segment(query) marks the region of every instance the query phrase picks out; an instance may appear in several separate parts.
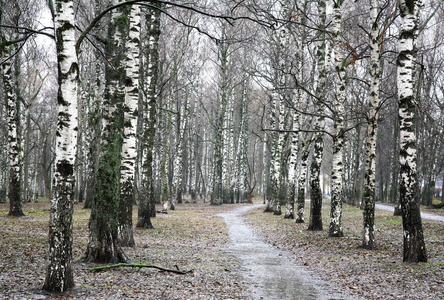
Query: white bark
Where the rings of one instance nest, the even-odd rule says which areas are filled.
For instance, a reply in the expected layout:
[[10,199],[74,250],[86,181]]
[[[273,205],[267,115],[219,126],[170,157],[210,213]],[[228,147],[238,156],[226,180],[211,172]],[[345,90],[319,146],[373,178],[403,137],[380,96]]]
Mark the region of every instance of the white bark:
[[182,103],[178,115],[177,113],[176,123],[178,127],[178,130],[176,134],[176,153],[174,161],[173,180],[173,197],[171,203],[170,209],[175,209],[176,201],[182,201],[182,194],[183,172],[183,150],[185,134],[189,117],[189,99],[187,95],[187,99]]
[[407,262],[426,262],[427,258],[419,206],[416,157],[416,148],[417,144],[415,128],[417,101],[414,96],[414,85],[416,53],[416,37],[418,25],[418,16],[420,1],[408,1],[400,0],[399,5],[401,16],[401,28],[398,47],[397,70],[397,82],[399,111],[400,133],[400,152],[399,156],[400,164],[400,200],[402,212],[404,244],[403,255],[403,260]]
[[[20,104],[14,91],[11,60],[12,58],[8,57],[8,52],[5,48],[2,52],[0,48],[0,58],[2,62],[1,68],[7,111],[8,133],[7,132],[8,146],[9,176],[9,190],[8,195],[10,203],[9,215],[18,217],[24,215],[21,206],[22,201],[21,184],[22,180],[20,167],[22,159],[21,158],[21,147],[20,140],[24,140],[19,136],[20,108]],[[0,39],[1,43],[4,39]]]
[[132,211],[135,171],[136,159],[137,155],[136,142],[137,121],[139,97],[140,41],[140,5],[132,5],[129,17],[129,32],[126,44],[126,70],[127,82],[125,88],[125,94],[123,108],[123,139],[121,153],[120,182],[120,207],[119,238],[122,246],[133,247],[135,246],[132,227]]
[[227,106],[227,110],[225,116],[223,134],[223,148],[222,152],[223,154],[222,167],[223,169],[222,178],[224,193],[224,202],[231,203],[233,200],[233,185],[235,181],[233,178],[233,163],[234,151],[233,153],[234,144],[233,146],[234,140],[233,120],[234,114],[234,101],[233,97],[230,92]]
[[371,67],[370,71],[371,79],[371,86],[368,117],[365,162],[365,173],[363,199],[364,208],[363,212],[364,216],[362,243],[362,247],[371,249],[375,248],[374,229],[375,191],[375,173],[376,165],[375,161],[376,151],[377,126],[379,99],[380,74],[381,70],[380,65],[380,50],[378,37],[379,33],[378,18],[378,0],[371,0],[370,20],[372,28],[371,33]]
[[339,237],[343,236],[342,225],[342,195],[343,191],[342,180],[344,170],[343,165],[344,126],[343,123],[343,118],[345,111],[344,107],[346,98],[345,91],[345,64],[341,41],[342,33],[341,28],[342,14],[341,9],[342,1],[337,1],[334,6],[333,32],[334,36],[335,63],[336,71],[336,90],[335,90],[336,104],[335,102],[336,110],[334,117],[334,129],[335,131],[333,141],[333,157],[331,179],[331,210],[330,219],[329,236],[334,236]]
[[75,47],[75,26],[73,1],[56,1],[55,32],[58,53],[59,81],[58,104],[58,125],[56,139],[55,159],[54,164],[53,193],[51,199],[49,246],[49,261],[44,288],[45,290],[62,292],[73,287],[74,283],[72,271],[72,221],[75,180],[74,168],[76,156],[77,130],[78,123],[77,106],[77,91],[78,65]]

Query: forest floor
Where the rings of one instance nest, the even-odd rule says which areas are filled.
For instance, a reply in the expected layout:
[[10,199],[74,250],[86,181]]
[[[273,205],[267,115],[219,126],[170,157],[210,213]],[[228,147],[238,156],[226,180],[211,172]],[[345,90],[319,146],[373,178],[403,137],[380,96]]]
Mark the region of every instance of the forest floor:
[[[149,268],[134,269],[121,268],[89,273],[88,269],[97,266],[92,264],[75,263],[74,268],[76,287],[66,294],[48,294],[41,291],[45,275],[49,205],[47,200],[23,205],[26,218],[7,217],[8,204],[0,204],[0,299],[7,299],[157,299],[251,299],[248,282],[239,271],[241,263],[237,257],[230,256],[226,249],[230,241],[226,225],[218,214],[232,210],[236,205],[210,206],[206,204],[179,204],[176,210],[158,216],[152,220],[156,230],[134,230],[137,248],[124,248],[125,252],[134,262],[194,272],[181,275]],[[339,289],[357,298],[376,299],[444,299],[444,223],[435,221],[423,220],[424,231],[429,258],[429,262],[421,264],[402,263],[402,241],[401,218],[392,216],[390,212],[378,210],[376,216],[376,229],[377,249],[371,251],[360,248],[362,213],[358,208],[345,205],[343,214],[344,238],[327,238],[326,230],[319,232],[306,231],[307,224],[297,224],[280,216],[262,213],[262,208],[252,210],[244,215],[256,233],[278,249],[285,250],[309,270]],[[76,260],[81,258],[87,246],[89,210],[82,210],[82,204],[76,204],[74,218],[74,238],[73,255]],[[329,204],[325,200],[323,213],[324,227],[328,228]],[[443,210],[430,210],[431,213],[443,214]]]

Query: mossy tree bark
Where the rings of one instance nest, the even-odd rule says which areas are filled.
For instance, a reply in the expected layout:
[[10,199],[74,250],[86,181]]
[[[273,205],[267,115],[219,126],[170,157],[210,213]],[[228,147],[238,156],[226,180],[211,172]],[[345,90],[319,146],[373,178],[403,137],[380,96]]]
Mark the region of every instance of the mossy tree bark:
[[113,263],[126,262],[127,258],[120,246],[118,240],[120,189],[120,175],[123,128],[123,107],[126,76],[125,63],[125,39],[128,35],[129,17],[130,6],[123,6],[113,11],[108,26],[108,40],[105,46],[105,53],[109,59],[105,69],[105,92],[102,106],[103,110],[101,148],[94,196],[91,208],[91,214],[89,224],[89,239],[87,249],[83,260],[87,262],[104,263]]

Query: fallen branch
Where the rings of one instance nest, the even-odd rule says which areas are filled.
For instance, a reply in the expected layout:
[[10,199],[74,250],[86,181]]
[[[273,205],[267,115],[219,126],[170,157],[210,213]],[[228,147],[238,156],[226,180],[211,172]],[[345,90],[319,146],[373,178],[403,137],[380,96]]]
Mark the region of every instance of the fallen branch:
[[124,267],[143,268],[153,268],[157,269],[161,271],[170,272],[178,274],[183,274],[192,273],[193,271],[194,270],[185,271],[177,269],[178,270],[165,268],[158,266],[154,265],[140,264],[134,264],[120,263],[118,264],[96,267],[88,269],[88,272],[99,272],[104,270],[122,267]]

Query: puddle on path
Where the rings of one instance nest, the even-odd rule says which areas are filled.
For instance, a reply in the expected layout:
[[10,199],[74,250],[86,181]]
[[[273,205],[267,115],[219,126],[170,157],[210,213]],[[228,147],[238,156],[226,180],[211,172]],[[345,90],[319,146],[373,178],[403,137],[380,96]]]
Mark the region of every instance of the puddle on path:
[[254,205],[239,207],[232,211],[220,214],[228,226],[231,243],[226,251],[240,259],[242,265],[240,271],[245,280],[249,282],[251,292],[250,296],[254,299],[260,299],[269,300],[276,299],[323,300],[350,299],[339,292],[330,288],[327,283],[319,279],[305,268],[297,263],[294,257],[287,252],[279,250],[264,242],[254,234],[250,226],[245,222],[241,216],[249,210],[257,208],[263,205],[258,204]]

